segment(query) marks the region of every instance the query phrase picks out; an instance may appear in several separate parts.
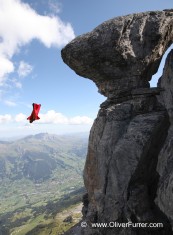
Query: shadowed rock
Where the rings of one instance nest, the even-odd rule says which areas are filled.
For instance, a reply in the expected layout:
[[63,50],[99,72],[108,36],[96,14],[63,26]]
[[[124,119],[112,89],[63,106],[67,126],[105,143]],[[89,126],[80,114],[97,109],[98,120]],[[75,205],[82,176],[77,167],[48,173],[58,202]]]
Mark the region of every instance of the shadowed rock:
[[[119,17],[109,20],[100,25],[91,32],[78,37],[68,44],[62,51],[62,59],[78,74],[94,81],[102,94],[109,98],[101,104],[99,112],[90,132],[88,151],[84,172],[84,181],[87,191],[87,203],[84,203],[83,214],[84,220],[89,225],[81,230],[83,235],[123,235],[172,234],[173,216],[173,200],[168,201],[171,196],[173,168],[172,169],[171,141],[173,137],[172,124],[172,118],[173,84],[172,53],[168,57],[164,73],[157,88],[150,88],[148,83],[153,75],[158,69],[163,54],[173,41],[173,10],[158,11],[142,13]],[[163,228],[148,228],[146,223],[144,227],[135,227],[93,228],[93,224],[102,222],[109,224],[110,222],[137,223],[141,222],[145,223],[156,222],[163,223]]]
[[162,211],[166,214],[170,221],[173,228],[173,196],[172,198],[173,190],[173,50],[171,50],[167,57],[164,69],[163,74],[159,81],[159,86],[165,89],[162,91],[160,96],[160,100],[166,108],[169,115],[169,118],[171,125],[168,132],[167,138],[159,155],[157,169],[158,172],[160,177],[158,186],[157,191],[157,196],[155,200],[156,203]]

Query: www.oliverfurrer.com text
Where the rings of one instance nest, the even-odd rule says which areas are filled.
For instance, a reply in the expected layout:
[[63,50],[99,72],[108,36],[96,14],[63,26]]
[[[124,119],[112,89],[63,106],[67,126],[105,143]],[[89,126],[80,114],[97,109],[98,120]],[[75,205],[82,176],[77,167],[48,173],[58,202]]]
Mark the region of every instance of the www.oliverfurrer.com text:
[[[159,228],[163,227],[163,223],[136,223],[130,222],[124,223],[114,222],[111,222],[107,223],[91,223],[90,226],[93,228],[126,228],[131,227],[136,228],[134,227],[139,228]],[[85,228],[86,226],[87,228],[88,224],[84,221],[82,222],[81,223],[81,227]]]

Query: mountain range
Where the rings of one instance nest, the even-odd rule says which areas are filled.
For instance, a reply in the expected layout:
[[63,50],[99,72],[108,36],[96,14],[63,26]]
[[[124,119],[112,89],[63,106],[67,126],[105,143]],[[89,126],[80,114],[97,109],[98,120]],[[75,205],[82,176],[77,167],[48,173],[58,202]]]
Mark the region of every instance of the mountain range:
[[[84,191],[83,178],[83,169],[86,156],[88,141],[88,133],[67,135],[57,135],[45,133],[42,133],[28,136],[15,140],[5,141],[0,141],[0,226],[0,234],[4,235],[45,234],[44,230],[49,232],[54,231],[52,235],[59,234],[60,229],[64,231],[69,227],[64,227],[64,222],[57,222],[55,218],[57,213],[61,213],[62,210],[68,210],[68,207],[75,206],[76,204],[81,202]],[[74,224],[72,223],[67,226],[71,226]]]
[[31,135],[18,140],[10,141],[0,141],[0,179],[8,178],[13,180],[20,179],[24,177],[30,179],[34,181],[41,181],[50,177],[53,171],[57,168],[61,168],[65,169],[77,167],[78,164],[83,161],[86,155],[87,143],[87,135],[68,135],[60,136],[52,134],[44,133],[39,133],[41,134]]

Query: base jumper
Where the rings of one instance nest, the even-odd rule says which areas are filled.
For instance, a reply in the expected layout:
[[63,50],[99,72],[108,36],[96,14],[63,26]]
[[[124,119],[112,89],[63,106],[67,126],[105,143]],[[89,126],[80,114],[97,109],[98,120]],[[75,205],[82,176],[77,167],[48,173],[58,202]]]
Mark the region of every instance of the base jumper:
[[32,103],[34,104],[32,104],[33,106],[33,110],[31,114],[31,115],[26,119],[30,121],[30,123],[31,123],[36,120],[39,120],[41,118],[37,116],[39,115],[38,114],[40,110],[41,106],[41,104]]

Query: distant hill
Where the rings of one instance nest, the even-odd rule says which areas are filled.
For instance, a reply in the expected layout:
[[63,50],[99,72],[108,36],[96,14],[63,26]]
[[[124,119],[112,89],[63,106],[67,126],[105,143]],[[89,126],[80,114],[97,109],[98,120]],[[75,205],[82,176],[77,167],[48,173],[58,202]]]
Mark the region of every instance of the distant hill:
[[[68,211],[72,207],[79,203],[81,203],[82,197],[85,191],[83,183],[83,171],[88,142],[88,135],[86,134],[56,135],[44,133],[27,136],[18,140],[0,141],[0,235],[6,235],[47,234],[59,234],[66,230],[75,223],[76,219],[71,223],[66,223],[60,220],[57,221],[57,213],[61,214],[63,210]],[[77,215],[79,220],[81,216]]]
[[41,134],[32,135],[22,138],[18,140],[10,141],[0,141],[0,180],[6,179],[17,180],[24,178],[30,179],[37,182],[42,181],[51,177],[52,172],[56,169],[73,169],[77,170],[80,163],[84,161],[86,155],[88,138],[87,134],[75,135],[64,135],[60,136],[52,134],[44,133],[39,133]]

